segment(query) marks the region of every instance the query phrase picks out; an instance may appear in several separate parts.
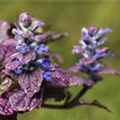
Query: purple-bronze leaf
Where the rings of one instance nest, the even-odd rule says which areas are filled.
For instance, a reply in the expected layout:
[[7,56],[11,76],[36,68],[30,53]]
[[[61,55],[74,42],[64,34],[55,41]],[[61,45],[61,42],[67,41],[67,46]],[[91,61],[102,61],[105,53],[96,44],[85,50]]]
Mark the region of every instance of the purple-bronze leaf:
[[18,77],[18,80],[20,85],[23,90],[24,88],[25,93],[30,97],[31,97],[37,92],[40,90],[40,86],[41,86],[43,79],[43,72],[40,68],[38,69],[33,72],[25,72]]
[[43,97],[43,96],[42,92],[38,92],[31,100],[29,104],[29,109],[30,111],[34,109],[35,108],[40,108],[42,103]]
[[112,74],[119,75],[120,74],[117,70],[110,68],[102,68],[101,70],[96,73],[99,74]]
[[83,58],[79,60],[79,64],[82,65],[89,65],[94,63],[96,61],[93,59],[87,58]]
[[12,115],[14,112],[10,105],[9,101],[6,99],[0,98],[0,114],[6,116]]
[[92,80],[88,80],[84,78],[74,76],[69,79],[69,83],[68,86],[82,86],[83,85],[90,86],[94,85],[94,82]]
[[2,45],[9,46],[16,47],[16,41],[13,39],[7,39],[3,41],[2,44]]
[[67,87],[69,83],[69,79],[71,78],[71,73],[65,70],[63,70],[60,68],[55,68],[57,69],[53,72],[52,73],[51,77],[52,77],[51,85],[54,87]]
[[16,60],[13,61],[10,59],[5,66],[5,68],[9,70],[13,70],[17,68],[20,64],[21,63]]
[[6,53],[6,47],[1,45],[0,46],[0,62],[3,61],[5,53]]
[[7,33],[11,26],[8,22],[2,21],[0,21],[0,45],[4,40],[9,39],[8,33]]
[[[44,41],[42,42],[48,42],[56,40],[64,37],[68,36],[68,33],[57,33],[53,31],[49,31],[43,34],[44,36],[42,40],[40,40],[40,42]],[[38,40],[38,42],[39,42],[39,41]]]
[[10,56],[16,52],[16,50],[14,46],[12,45],[8,45],[4,47],[6,47],[6,50],[3,61],[3,65],[8,64],[6,63],[10,60]]
[[[0,45],[0,61],[1,61],[3,65],[7,63],[6,62],[10,59],[9,58],[12,54],[16,52],[14,45],[12,44],[7,43],[7,41],[8,41],[10,40],[5,40],[3,44]],[[6,42],[5,43],[5,41],[6,41]]]
[[39,94],[31,98],[25,94],[24,90],[21,89],[17,91],[18,92],[12,93],[14,94],[10,96],[9,100],[11,105],[15,112],[16,111],[23,111],[21,112],[26,111],[30,111],[34,109],[35,108],[39,108],[41,106],[42,100],[42,93],[41,92],[37,93]]
[[91,86],[95,83],[91,80],[88,80],[84,78],[78,77],[73,76],[75,77],[73,77],[70,72],[60,69],[62,68],[58,68],[55,70],[56,71],[52,73],[52,77],[51,86],[56,87],[63,87],[76,86],[76,85],[81,86],[82,85]]
[[74,73],[79,72],[80,72],[80,68],[79,70],[78,66],[73,66],[68,69],[69,71]]

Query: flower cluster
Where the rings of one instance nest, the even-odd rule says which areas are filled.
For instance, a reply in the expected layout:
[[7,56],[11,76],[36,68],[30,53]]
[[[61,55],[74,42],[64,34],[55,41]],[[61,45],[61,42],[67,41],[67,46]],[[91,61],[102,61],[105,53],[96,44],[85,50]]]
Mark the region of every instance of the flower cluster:
[[[51,75],[51,71],[53,71],[55,67],[51,64],[49,51],[49,47],[44,44],[43,40],[44,36],[42,32],[38,32],[37,29],[42,27],[44,24],[43,22],[31,17],[29,13],[25,12],[21,14],[20,14],[19,18],[20,19],[15,22],[15,27],[12,31],[15,37],[11,40],[4,41],[2,44],[1,50],[3,51],[1,55],[1,57],[2,65],[4,65],[4,69],[3,67],[2,71],[1,80],[2,78],[1,87],[1,94],[5,96],[0,98],[1,102],[0,110],[2,115],[9,115],[13,114],[13,111],[24,111],[31,110],[33,109],[41,106],[42,96],[42,91],[41,87],[42,83],[43,80],[50,81],[52,80]],[[18,81],[19,85],[16,89],[10,90],[9,89],[11,86],[13,81],[12,80],[13,76]],[[8,56],[6,58],[4,54]],[[4,55],[4,59],[3,61],[3,57]]]
[[[83,56],[79,61],[80,62],[77,62],[75,67],[70,68],[71,71],[77,71],[75,72],[81,71],[86,73],[90,75],[93,74],[97,74],[103,71],[104,66],[101,62],[100,60],[105,57],[108,56],[113,56],[114,54],[109,51],[111,50],[107,47],[100,46],[104,43],[108,41],[108,40],[105,36],[106,33],[112,32],[112,30],[108,28],[102,29],[98,29],[98,27],[94,26],[92,26],[87,29],[88,28],[82,28],[81,33],[82,33],[81,36],[82,36],[80,41],[79,42],[80,45],[74,46],[74,49],[72,51],[73,54],[79,54]],[[107,68],[106,71],[106,72],[110,72],[110,73],[113,72],[113,71],[109,69],[109,71],[108,70]]]
[[[11,115],[15,112],[24,112],[34,110],[32,109],[41,107],[42,102],[51,99],[51,98],[57,100],[60,98],[64,99],[67,96],[61,97],[64,93],[64,88],[69,86],[76,85],[81,85],[86,84],[88,83],[84,83],[84,79],[80,78],[73,77],[68,71],[61,69],[58,65],[54,64],[52,64],[50,58],[53,57],[59,61],[61,60],[60,56],[53,52],[49,52],[49,47],[45,44],[47,40],[48,41],[52,39],[54,40],[63,36],[65,36],[65,33],[64,35],[51,32],[44,33],[42,30],[43,22],[31,17],[30,13],[24,12],[20,14],[19,19],[14,23],[16,24],[12,25],[11,24],[6,22],[1,21],[0,24],[0,28],[2,32],[2,35],[0,39],[0,82],[0,96],[1,94],[0,101],[0,114],[3,115]],[[61,90],[61,94],[63,94],[56,97],[52,91],[52,93],[48,92],[55,88],[55,92],[57,91],[57,87],[62,89]],[[11,32],[14,36],[12,39],[8,34],[8,30],[10,30],[12,26],[14,26]]]
[[[0,78],[2,82],[0,84],[1,97],[0,100],[1,100],[0,107],[0,114],[5,115],[10,115],[14,113],[14,111],[19,112],[23,111],[22,112],[34,109],[40,107],[42,102],[43,90],[43,83],[44,81],[49,82],[51,82],[53,78],[51,73],[55,71],[55,65],[52,65],[51,61],[50,59],[52,55],[49,51],[49,47],[44,42],[52,38],[54,34],[49,34],[51,33],[44,34],[41,30],[39,33],[39,29],[43,30],[42,29],[43,24],[45,23],[34,18],[32,18],[30,14],[26,12],[24,12],[20,14],[19,18],[15,23],[14,27],[15,26],[12,30],[13,35],[14,33],[14,38],[10,38],[7,34],[8,30],[12,27],[9,23],[5,22],[1,22],[0,26],[4,29],[3,33],[4,33],[3,37],[1,37],[0,58],[1,66],[0,72],[1,74]],[[14,88],[15,86],[15,89],[11,89]]]
[[[82,30],[82,38],[79,43],[81,44],[74,47],[72,53],[79,54],[83,56],[76,65],[70,68],[70,70],[65,70],[61,68],[56,64],[52,64],[51,58],[54,58],[60,62],[62,61],[61,57],[57,54],[50,51],[48,45],[47,47],[46,42],[60,38],[66,36],[66,34],[57,34],[53,32],[43,32],[44,22],[32,17],[29,13],[25,12],[20,14],[19,19],[14,22],[16,23],[12,25],[8,22],[0,21],[0,114],[6,116],[12,115],[15,113],[21,113],[33,110],[33,109],[46,106],[56,108],[68,108],[73,107],[80,104],[85,104],[89,103],[89,105],[93,105],[93,102],[83,102],[78,100],[84,95],[88,88],[89,88],[95,84],[94,80],[98,80],[100,74],[118,74],[114,69],[107,68],[101,63],[100,59],[113,54],[110,52],[108,47],[102,47],[100,46],[108,40],[104,35],[112,30],[108,28],[99,30],[96,26],[93,26],[88,29],[84,28]],[[71,86],[83,86],[83,90],[72,100],[70,101],[71,97],[72,99],[71,92],[67,88]],[[61,106],[47,105],[45,102],[49,100],[59,101],[66,99],[65,104]],[[73,76],[70,71],[74,72],[78,72],[80,71],[88,74],[90,78],[89,79]],[[95,106],[100,106],[101,104],[95,102]],[[8,34],[12,33],[13,38]],[[106,109],[106,107],[103,108]]]

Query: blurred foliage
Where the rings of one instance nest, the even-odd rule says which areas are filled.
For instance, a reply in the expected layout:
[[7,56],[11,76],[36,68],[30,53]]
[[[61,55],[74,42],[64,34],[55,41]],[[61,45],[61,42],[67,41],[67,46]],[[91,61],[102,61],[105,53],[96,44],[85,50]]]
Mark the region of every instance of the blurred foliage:
[[[30,12],[33,16],[40,19],[44,21],[49,25],[51,25],[53,30],[57,30],[59,32],[69,32],[69,37],[59,40],[50,44],[50,49],[55,51],[62,55],[64,60],[65,64],[61,64],[64,69],[74,64],[79,56],[74,55],[73,57],[71,54],[71,50],[73,45],[77,44],[80,37],[80,30],[83,26],[87,27],[91,25],[96,25],[102,28],[109,27],[114,30],[111,34],[107,34],[110,40],[107,44],[112,50],[115,54],[115,57],[111,58],[104,59],[106,64],[110,65],[109,66],[117,68],[120,72],[120,51],[119,53],[120,45],[120,13],[119,15],[120,7],[120,2],[114,2],[102,1],[96,2],[96,0],[91,1],[91,2],[87,0],[83,1],[69,1],[71,2],[65,1],[53,1],[47,0],[50,2],[35,0],[26,0],[22,1],[16,0],[4,1],[0,0],[0,19],[12,22],[16,19],[21,12],[26,11]],[[59,110],[43,109],[35,110],[31,112],[19,115],[19,120],[46,120],[50,119],[51,120],[116,120],[120,119],[120,113],[119,115],[120,107],[120,77],[112,76],[104,76],[104,81],[98,84],[86,94],[85,98],[89,100],[98,98],[102,103],[104,103],[113,109],[114,113],[112,114],[106,112],[100,109],[93,107],[83,106],[85,107],[79,107],[69,110]],[[71,89],[73,92],[73,94],[76,94],[80,87],[74,87]]]

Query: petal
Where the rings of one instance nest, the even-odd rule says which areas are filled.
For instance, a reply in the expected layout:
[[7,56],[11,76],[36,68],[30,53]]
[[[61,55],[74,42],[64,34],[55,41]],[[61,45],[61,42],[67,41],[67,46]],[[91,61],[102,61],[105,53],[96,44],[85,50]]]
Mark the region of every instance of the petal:
[[91,26],[89,29],[89,34],[93,36],[96,34],[97,34],[98,30],[98,27],[96,26]]
[[37,18],[33,18],[32,20],[32,24],[31,27],[32,25],[31,30],[34,31],[39,27],[40,27],[44,26],[45,23],[36,19]]
[[73,55],[75,52],[77,54],[81,54],[83,52],[83,48],[80,46],[74,46],[73,50],[72,51]]
[[93,72],[99,71],[101,68],[101,64],[97,64],[93,66],[91,66],[90,65],[89,70]]
[[96,50],[97,54],[100,54],[105,52],[105,53],[109,51],[110,49],[108,47],[104,47]]
[[43,76],[46,81],[51,81],[52,80],[51,76],[51,72],[44,72]]
[[84,27],[84,29],[83,27],[81,31],[82,35],[82,39],[86,39],[87,36],[89,36],[88,31],[88,29]]

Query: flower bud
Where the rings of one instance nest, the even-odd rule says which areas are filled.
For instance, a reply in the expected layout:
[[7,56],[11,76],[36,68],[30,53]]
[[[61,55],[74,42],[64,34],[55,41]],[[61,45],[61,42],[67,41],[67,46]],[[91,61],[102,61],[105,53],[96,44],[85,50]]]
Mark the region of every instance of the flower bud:
[[24,27],[27,27],[31,24],[32,20],[32,19],[29,13],[28,12],[24,12],[20,14],[19,18],[19,22],[21,22]]
[[91,26],[89,29],[89,34],[93,36],[96,34],[97,34],[98,30],[98,27],[96,26]]

